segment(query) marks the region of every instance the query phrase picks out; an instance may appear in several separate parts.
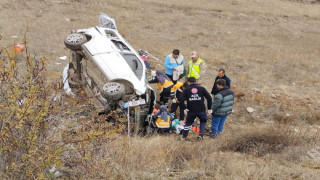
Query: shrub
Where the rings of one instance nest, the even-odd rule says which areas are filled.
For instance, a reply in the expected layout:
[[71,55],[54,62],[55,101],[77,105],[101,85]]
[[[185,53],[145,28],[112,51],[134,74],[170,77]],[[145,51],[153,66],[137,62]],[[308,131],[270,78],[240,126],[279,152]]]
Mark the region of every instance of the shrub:
[[[7,179],[45,179],[62,176],[75,177],[85,174],[91,174],[93,170],[99,174],[99,167],[110,168],[109,166],[104,166],[109,163],[100,157],[104,153],[97,153],[97,158],[93,159],[92,153],[104,151],[103,145],[109,141],[108,138],[114,133],[123,131],[123,124],[119,123],[108,123],[104,120],[110,116],[115,116],[113,112],[104,116],[100,116],[91,108],[88,112],[86,107],[91,107],[82,92],[74,99],[63,96],[60,87],[62,78],[58,79],[51,78],[46,69],[46,64],[47,58],[36,59],[31,57],[28,53],[28,49],[25,45],[25,51],[17,55],[12,46],[1,49],[0,64],[0,170],[0,177]],[[62,100],[69,100],[63,104]]]
[[10,47],[3,50],[4,56],[0,61],[0,92],[1,96],[0,101],[0,146],[1,170],[3,173],[3,177],[9,177],[13,179],[27,179],[36,177],[40,178],[45,176],[45,168],[49,165],[61,166],[61,159],[59,156],[63,149],[63,145],[55,146],[51,140],[46,138],[46,134],[48,130],[50,121],[47,117],[54,107],[53,102],[53,96],[51,96],[56,89],[55,84],[47,84],[47,73],[45,63],[47,58],[36,59],[29,56],[26,47],[25,52],[22,56],[23,62],[18,62],[17,54]]

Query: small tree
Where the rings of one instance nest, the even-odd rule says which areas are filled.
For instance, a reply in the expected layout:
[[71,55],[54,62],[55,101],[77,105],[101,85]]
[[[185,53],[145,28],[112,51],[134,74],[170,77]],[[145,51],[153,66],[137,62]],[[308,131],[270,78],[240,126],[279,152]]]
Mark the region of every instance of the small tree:
[[18,63],[18,57],[15,51],[10,47],[2,50],[3,55],[0,59],[0,150],[0,171],[3,172],[2,177],[17,179],[31,179],[45,177],[45,170],[48,165],[61,165],[61,159],[59,155],[63,152],[63,146],[54,146],[54,143],[46,137],[50,120],[46,118],[55,107],[54,107],[52,94],[56,89],[54,84],[47,84],[47,75],[45,63],[47,58],[42,58],[38,60],[29,56],[27,47],[24,54],[19,54],[19,59],[23,61]]

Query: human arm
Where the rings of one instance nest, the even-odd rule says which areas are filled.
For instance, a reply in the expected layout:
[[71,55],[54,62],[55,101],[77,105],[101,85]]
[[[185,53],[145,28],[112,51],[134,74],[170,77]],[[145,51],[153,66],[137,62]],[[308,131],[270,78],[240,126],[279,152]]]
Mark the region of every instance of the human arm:
[[203,61],[200,65],[200,73],[199,80],[203,77],[204,77],[206,70],[206,63]]
[[165,61],[164,65],[166,69],[174,70],[172,69],[178,65],[175,64],[171,64],[170,61],[170,55],[168,55],[165,60]]
[[218,78],[218,75],[215,79],[211,92],[212,95],[215,95],[216,93],[217,87],[216,82]]
[[189,62],[186,66],[186,77],[185,75],[186,81],[189,76]]
[[155,83],[159,82],[157,78],[154,79],[149,81],[147,82],[149,83]]
[[228,79],[227,75],[225,79],[226,81],[226,87],[227,85],[230,90],[231,88],[231,81],[229,77]]
[[186,109],[185,103],[184,102],[187,98],[187,93],[186,89],[178,96],[180,97],[177,97],[178,100],[181,104],[181,108]]
[[175,93],[176,95],[175,86],[173,86],[170,91],[170,95],[171,99],[175,99]]
[[215,94],[214,101],[212,103],[212,111],[215,112],[221,105],[223,98],[221,94],[217,94],[216,96]]
[[209,93],[208,92],[205,88],[203,88],[204,90],[204,95],[207,100],[207,105],[208,109],[211,109],[212,103],[212,99]]

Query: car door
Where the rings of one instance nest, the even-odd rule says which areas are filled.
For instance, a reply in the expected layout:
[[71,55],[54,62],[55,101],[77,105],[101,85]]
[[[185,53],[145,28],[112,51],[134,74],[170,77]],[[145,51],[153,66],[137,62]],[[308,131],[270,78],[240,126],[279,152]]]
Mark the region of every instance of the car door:
[[113,29],[117,31],[117,29],[116,24],[114,19],[110,17],[106,14],[104,13],[100,13],[99,16],[99,22],[101,27],[103,27]]

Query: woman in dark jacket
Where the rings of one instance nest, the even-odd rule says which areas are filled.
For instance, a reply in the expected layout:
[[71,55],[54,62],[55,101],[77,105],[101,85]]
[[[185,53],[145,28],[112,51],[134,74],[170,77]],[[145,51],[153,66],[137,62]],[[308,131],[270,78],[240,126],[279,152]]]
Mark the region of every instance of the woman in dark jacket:
[[170,97],[170,93],[171,89],[173,86],[174,85],[170,78],[166,75],[165,74],[162,70],[156,70],[156,76],[154,80],[150,80],[149,83],[157,83],[159,92],[160,92],[160,101],[164,103],[165,104],[167,104],[168,100]]

